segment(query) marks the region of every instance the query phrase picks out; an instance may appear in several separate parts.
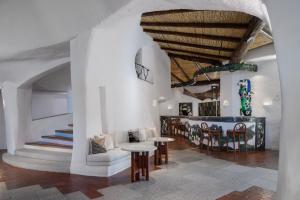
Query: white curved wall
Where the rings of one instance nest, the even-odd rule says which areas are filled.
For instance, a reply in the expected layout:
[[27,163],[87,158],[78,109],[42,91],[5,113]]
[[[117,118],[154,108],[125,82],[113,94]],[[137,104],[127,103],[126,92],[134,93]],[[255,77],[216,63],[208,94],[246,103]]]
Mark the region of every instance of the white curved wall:
[[19,52],[40,47],[47,46],[69,40],[73,37],[87,29],[91,28],[118,9],[130,1],[131,0],[91,0],[87,1],[83,0],[66,0],[62,1],[58,0],[29,0],[25,1],[13,0],[2,0],[0,3],[0,25],[1,29],[0,36],[0,41],[1,45],[0,50],[0,59],[7,57]]
[[300,73],[299,62],[300,43],[299,36],[300,30],[299,21],[300,15],[299,11],[300,3],[298,0],[288,0],[284,1],[278,0],[265,0],[269,12],[273,30],[273,34],[275,41],[275,47],[277,54],[277,59],[279,67],[281,85],[282,89],[282,116],[280,140],[279,172],[277,200],[290,200],[299,199],[300,193],[300,175],[299,171],[300,161],[299,157],[300,149],[299,118],[300,108],[299,104],[300,94],[298,88],[300,84],[299,73]]

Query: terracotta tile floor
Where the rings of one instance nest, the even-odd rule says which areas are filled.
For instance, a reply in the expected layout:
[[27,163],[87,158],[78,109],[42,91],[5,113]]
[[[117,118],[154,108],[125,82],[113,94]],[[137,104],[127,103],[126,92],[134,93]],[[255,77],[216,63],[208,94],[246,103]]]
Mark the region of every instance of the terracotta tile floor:
[[274,195],[274,192],[266,190],[256,186],[254,186],[242,192],[233,192],[218,199],[216,200],[269,200],[273,199]]

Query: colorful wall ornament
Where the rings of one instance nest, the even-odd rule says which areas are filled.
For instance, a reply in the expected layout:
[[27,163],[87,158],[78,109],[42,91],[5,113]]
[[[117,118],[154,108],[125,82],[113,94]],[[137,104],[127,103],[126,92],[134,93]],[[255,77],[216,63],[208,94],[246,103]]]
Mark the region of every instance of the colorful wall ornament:
[[239,93],[241,102],[240,113],[241,116],[251,116],[252,114],[252,109],[251,105],[252,97],[251,82],[249,79],[243,79],[238,82],[239,89]]

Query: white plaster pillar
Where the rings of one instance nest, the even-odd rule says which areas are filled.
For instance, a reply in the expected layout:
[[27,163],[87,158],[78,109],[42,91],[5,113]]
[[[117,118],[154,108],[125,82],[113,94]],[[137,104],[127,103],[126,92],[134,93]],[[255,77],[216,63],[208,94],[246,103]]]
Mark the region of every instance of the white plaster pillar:
[[300,41],[299,36],[300,30],[299,21],[300,15],[299,11],[300,5],[300,0],[267,0],[266,2],[273,30],[273,34],[275,41],[275,47],[279,69],[281,83],[282,103],[282,116],[280,138],[279,178],[278,184],[277,199],[280,200],[294,200],[299,199],[300,193],[300,175],[299,171],[300,165],[300,161],[299,157],[300,151],[300,131],[299,120],[300,108],[299,103],[300,95],[299,90],[300,80],[299,76],[300,72],[299,64],[300,46]]
[[88,53],[90,32],[85,33],[80,35],[71,41],[70,51],[71,55],[71,75],[73,107],[73,151],[72,155],[71,168],[70,170],[72,174],[84,174],[86,165],[86,158],[88,151],[88,142],[86,130],[86,85],[85,78],[87,63],[87,57]]
[[31,113],[31,89],[24,89],[18,88],[17,84],[10,82],[3,83],[2,92],[3,97],[4,111],[6,127],[6,139],[8,152],[13,155],[17,149],[22,148],[27,139],[30,137]]

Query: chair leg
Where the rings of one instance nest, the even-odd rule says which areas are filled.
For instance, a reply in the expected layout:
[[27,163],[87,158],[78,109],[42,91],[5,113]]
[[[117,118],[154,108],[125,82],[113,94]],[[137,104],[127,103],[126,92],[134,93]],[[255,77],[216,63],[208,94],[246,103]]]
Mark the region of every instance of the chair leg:
[[235,135],[233,133],[233,143],[234,155],[236,158],[236,154],[235,141]]
[[246,133],[244,133],[244,137],[245,145],[245,150],[247,153],[247,138]]
[[226,139],[227,151],[229,150],[229,135],[227,131]]
[[240,134],[238,134],[238,150],[240,153]]
[[209,144],[210,146],[209,142],[210,142],[209,138],[207,138],[208,142],[207,143],[207,154],[209,154]]
[[219,133],[218,137],[219,151],[221,151],[221,135]]

